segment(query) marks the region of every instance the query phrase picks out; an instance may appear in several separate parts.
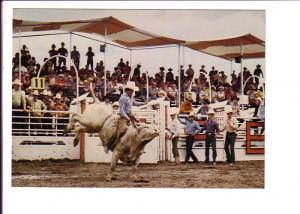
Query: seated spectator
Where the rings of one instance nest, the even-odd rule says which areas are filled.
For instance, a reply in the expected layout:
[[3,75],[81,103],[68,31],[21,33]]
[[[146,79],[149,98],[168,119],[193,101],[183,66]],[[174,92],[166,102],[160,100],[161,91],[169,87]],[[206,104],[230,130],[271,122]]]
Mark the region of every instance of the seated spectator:
[[202,86],[199,92],[199,94],[200,102],[205,100],[209,98],[209,92],[207,86]]
[[231,104],[231,101],[234,96],[235,96],[235,93],[230,85],[226,87],[225,94],[225,98],[228,102],[228,104]]
[[236,96],[235,96],[231,98],[232,102],[231,103],[232,110],[233,112],[233,116],[236,117],[240,116],[240,104],[238,103],[240,99]]
[[12,60],[13,65],[13,69],[19,66],[19,55],[18,51],[15,55],[15,56]]
[[149,88],[149,98],[152,100],[157,98],[157,94],[159,90],[159,88],[158,88],[156,83],[154,80],[150,83]]
[[182,103],[181,103],[179,112],[184,114],[188,114],[193,111],[193,105],[192,107],[193,98],[191,97],[187,97],[185,101]]
[[259,97],[255,99],[255,103],[254,107],[255,109],[253,117],[257,117],[258,115],[258,108],[259,110],[261,103],[262,105],[262,99]]
[[217,98],[219,102],[225,101],[226,97],[225,99],[224,87],[223,86],[219,86],[218,90],[217,91]]
[[169,97],[171,101],[177,101],[178,97],[178,91],[177,87],[175,83],[174,83],[169,87],[168,88],[168,97]]
[[210,103],[208,99],[204,99],[203,102],[203,104],[199,110],[197,114],[201,113],[199,114],[203,115],[207,115],[207,112],[210,110],[209,105]]

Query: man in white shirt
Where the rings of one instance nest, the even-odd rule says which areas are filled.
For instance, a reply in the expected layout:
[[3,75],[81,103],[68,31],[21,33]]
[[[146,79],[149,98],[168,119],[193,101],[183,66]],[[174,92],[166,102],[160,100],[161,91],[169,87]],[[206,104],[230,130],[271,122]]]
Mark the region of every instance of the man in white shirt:
[[[40,100],[38,98],[39,94],[37,90],[34,90],[33,95],[32,93],[33,97],[32,104],[30,108],[31,111],[36,111],[47,110],[47,108],[45,104]],[[36,118],[31,118],[31,123],[37,123],[30,126],[34,129],[41,129],[42,125],[42,118],[44,115],[44,113],[40,112],[32,112],[31,116],[35,117]]]
[[[20,110],[19,111],[14,111],[12,113],[13,118],[12,119],[13,125],[12,123],[12,128],[15,129],[22,129],[26,128],[26,125],[22,124],[16,124],[19,123],[23,123],[27,121],[22,117],[26,116],[26,112],[25,114],[26,109],[26,105],[25,92],[21,90],[22,83],[21,82],[19,79],[17,79],[11,84],[13,85],[12,94],[12,109],[18,110]],[[21,110],[23,110],[24,111],[20,111]]]
[[230,165],[233,165],[235,162],[235,153],[234,148],[236,137],[236,131],[238,127],[238,123],[237,119],[233,117],[233,112],[231,108],[230,107],[227,111],[227,118],[225,122],[225,126],[223,130],[222,131],[226,130],[226,135],[224,149],[226,153],[227,161]]
[[171,120],[168,124],[168,130],[170,134],[169,138],[172,140],[172,152],[175,159],[175,164],[179,164],[179,156],[177,144],[178,144],[179,136],[179,126],[180,126],[179,122],[176,118],[176,116],[177,112],[174,110],[170,112]]

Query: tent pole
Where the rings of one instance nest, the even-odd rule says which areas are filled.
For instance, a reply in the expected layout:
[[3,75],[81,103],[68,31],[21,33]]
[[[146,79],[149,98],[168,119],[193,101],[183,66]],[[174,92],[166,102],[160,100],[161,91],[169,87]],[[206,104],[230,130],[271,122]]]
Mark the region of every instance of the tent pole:
[[178,106],[180,109],[180,105],[181,101],[180,102],[181,96],[181,78],[180,63],[180,45],[178,45]]
[[107,69],[106,62],[106,52],[107,50],[106,45],[107,29],[107,22],[105,22],[105,39],[104,48],[105,46],[104,51],[104,96],[106,96],[107,88],[107,83],[106,78],[107,80],[106,73]]
[[18,38],[19,36],[19,52],[20,50],[19,57],[19,77],[20,81],[22,81],[21,78],[21,27],[19,27]]
[[129,73],[127,81],[130,81],[131,78],[132,68],[133,70],[132,65],[132,49],[130,49],[130,63],[131,71]]
[[[240,48],[241,62],[240,61],[241,66],[240,71],[241,69],[241,89],[242,91],[244,87],[243,76],[243,46],[241,42]],[[241,95],[244,95],[244,93],[245,92],[241,91]]]
[[71,71],[71,63],[72,59],[71,59],[72,45],[72,32],[70,32],[69,36],[70,34],[69,47],[70,52],[69,53],[70,55],[69,68]]

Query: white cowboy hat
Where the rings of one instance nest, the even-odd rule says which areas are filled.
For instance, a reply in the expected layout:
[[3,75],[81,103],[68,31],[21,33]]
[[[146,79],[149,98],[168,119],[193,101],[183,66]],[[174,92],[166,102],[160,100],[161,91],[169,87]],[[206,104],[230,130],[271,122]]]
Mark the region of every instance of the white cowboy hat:
[[233,111],[231,107],[228,107],[226,110],[226,114],[233,113]]
[[57,93],[55,97],[55,99],[61,99],[62,98],[60,93]]
[[22,84],[20,80],[19,79],[15,79],[12,84],[13,85],[20,85],[21,87]]
[[45,88],[45,91],[44,89],[42,94],[45,96],[49,95],[48,94],[48,92]]
[[47,96],[52,96],[52,92],[50,91],[48,91]]
[[189,115],[189,117],[195,117],[195,113],[194,112],[190,112]]
[[117,101],[112,104],[113,108],[114,106],[118,106],[119,107],[120,106],[118,101]]
[[34,90],[32,94],[33,95],[34,95],[38,96],[39,94],[38,90]]
[[163,94],[163,96],[167,96],[167,94],[164,90],[160,90],[158,93],[158,95],[161,94]]
[[215,114],[214,110],[212,109],[208,109],[210,110],[206,113],[209,114]]
[[139,91],[139,89],[136,85],[135,87],[135,82],[131,81],[130,81],[125,85],[123,86],[124,90],[129,89],[133,90],[134,91]]
[[33,89],[30,85],[26,90],[26,91],[31,90]]
[[172,109],[171,109],[169,114],[171,115],[169,116],[174,115],[178,114],[178,109],[174,108]]

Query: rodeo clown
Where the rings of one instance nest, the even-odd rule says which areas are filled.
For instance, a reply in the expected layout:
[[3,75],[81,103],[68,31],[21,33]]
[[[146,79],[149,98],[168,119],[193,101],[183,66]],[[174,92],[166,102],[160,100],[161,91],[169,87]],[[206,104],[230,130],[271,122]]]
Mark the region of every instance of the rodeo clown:
[[130,122],[132,122],[133,126],[136,127],[135,122],[138,122],[136,118],[132,115],[132,105],[139,106],[147,104],[147,100],[145,103],[136,101],[133,94],[134,92],[139,91],[139,88],[135,86],[135,82],[129,81],[124,87],[123,85],[124,91],[119,100],[119,111],[120,117],[118,125],[117,140],[119,140],[126,131],[128,126],[129,126]]

